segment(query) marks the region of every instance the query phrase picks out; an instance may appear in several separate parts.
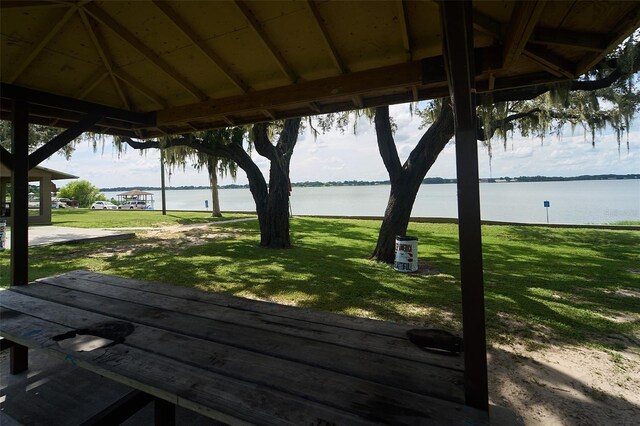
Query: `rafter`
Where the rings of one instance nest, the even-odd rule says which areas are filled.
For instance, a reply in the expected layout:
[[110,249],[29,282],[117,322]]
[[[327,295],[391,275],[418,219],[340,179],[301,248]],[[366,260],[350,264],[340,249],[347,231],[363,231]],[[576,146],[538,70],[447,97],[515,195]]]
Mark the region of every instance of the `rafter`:
[[113,84],[118,94],[124,105],[125,109],[130,109],[130,102],[117,79],[115,77],[111,59],[108,55],[106,43],[96,23],[90,21],[90,19],[82,8],[79,13],[86,30],[90,37],[105,67],[111,78]]
[[541,46],[539,46],[528,44],[522,54],[531,59],[540,65],[546,70],[557,77],[565,77],[570,79],[575,78],[575,64],[574,64],[559,56],[553,52]]
[[419,100],[419,92],[417,87],[416,86],[412,86],[411,88],[412,96],[413,101],[416,102]]
[[208,98],[203,92],[190,82],[173,67],[165,61],[133,34],[104,11],[94,4],[88,4],[84,8],[91,16],[113,31],[123,40],[135,49],[158,68],[187,90],[191,95],[202,101]]
[[[57,109],[63,115],[65,111],[72,112],[79,112],[85,114],[92,114],[104,117],[145,126],[155,126],[156,113],[145,113],[130,111],[64,96],[57,95],[37,90],[4,83],[0,83],[0,93],[1,97],[0,108],[4,108],[5,102],[18,99],[29,103],[31,112],[32,106],[42,106]],[[56,118],[61,115],[51,115],[50,118]]]
[[67,7],[71,6],[67,3],[63,3],[52,1],[42,1],[36,0],[32,1],[26,0],[3,0],[0,4],[0,9],[28,8],[56,8]]
[[533,32],[545,5],[545,0],[537,1],[523,1],[514,3],[513,11],[506,32],[503,53],[503,67],[507,68],[519,58]]
[[100,68],[97,72],[92,75],[82,87],[79,92],[78,99],[83,99],[87,97],[97,86],[109,76],[109,73],[102,68]]
[[164,108],[168,106],[167,102],[159,96],[154,92],[148,88],[142,83],[121,69],[117,69],[119,70],[114,70],[114,74],[117,78],[130,86],[158,105]]
[[174,10],[164,1],[153,0],[153,3],[184,35],[191,42],[206,56],[210,59],[217,68],[243,93],[248,91],[249,87],[215,52],[192,28],[192,26],[181,18],[178,13]]
[[15,71],[7,81],[9,83],[14,83],[21,74],[27,68],[46,46],[51,40],[66,24],[75,13],[77,10],[77,6],[71,6],[64,15],[53,27],[39,42],[33,49],[24,61],[19,66],[15,68]]
[[330,99],[339,97],[348,99],[355,95],[359,95],[371,90],[382,89],[400,88],[422,83],[422,62],[410,62],[367,71],[356,72],[318,80],[302,82],[288,86],[250,92],[245,95],[216,99],[189,105],[173,107],[157,112],[157,125],[165,125],[215,116],[234,115],[257,110],[257,105],[269,105],[273,108],[295,104],[314,102],[324,99]]
[[276,117],[274,112],[268,109],[263,109],[262,112],[265,116],[272,120],[276,120]]
[[348,70],[338,53],[336,48],[327,30],[323,19],[319,12],[317,5],[313,0],[307,0],[308,7],[313,17],[313,19],[322,35],[322,38],[325,45],[334,64],[338,69],[341,74],[346,74]]
[[542,44],[550,46],[555,46],[577,48],[582,50],[599,52],[607,47],[607,40],[605,36],[601,34],[552,28],[536,28],[528,43]]
[[411,42],[409,25],[408,24],[408,18],[405,1],[403,0],[396,0],[398,8],[398,16],[399,22],[401,29],[401,34],[407,62],[413,59]]
[[497,39],[501,39],[504,29],[504,25],[498,21],[489,16],[482,13],[474,9],[473,14],[473,26],[474,30],[478,30],[490,35]]
[[236,0],[235,3],[248,22],[250,26],[275,60],[282,71],[292,83],[297,81],[297,76],[291,69],[287,62],[281,53],[273,43],[265,32],[260,23],[243,0]]
[[607,41],[607,47],[599,52],[589,56],[580,62],[577,67],[576,73],[579,75],[591,69],[606,56],[607,52],[611,51],[630,35],[624,30],[628,28],[636,28],[640,27],[640,8],[634,2],[630,2],[632,9],[615,27],[611,34],[611,36]]
[[321,112],[320,108],[319,107],[316,102],[308,102],[307,106],[308,105],[310,109],[316,113],[320,114]]

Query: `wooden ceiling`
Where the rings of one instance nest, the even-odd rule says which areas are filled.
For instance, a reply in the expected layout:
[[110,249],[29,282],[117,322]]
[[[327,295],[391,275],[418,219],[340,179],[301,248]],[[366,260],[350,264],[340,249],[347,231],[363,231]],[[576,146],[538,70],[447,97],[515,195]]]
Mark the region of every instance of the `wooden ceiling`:
[[[21,98],[30,101],[30,122],[68,127],[96,111],[103,117],[92,131],[145,138],[217,127],[448,96],[443,57],[439,6],[437,1],[89,1],[1,1],[0,118],[9,119],[12,99]],[[575,78],[591,68],[640,25],[640,1],[473,1],[477,90],[486,91]]]

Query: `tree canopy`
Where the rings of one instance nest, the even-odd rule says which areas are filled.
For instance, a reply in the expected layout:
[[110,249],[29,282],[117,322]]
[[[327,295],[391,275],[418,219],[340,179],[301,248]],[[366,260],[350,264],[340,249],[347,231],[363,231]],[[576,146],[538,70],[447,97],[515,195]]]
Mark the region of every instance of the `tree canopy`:
[[63,187],[58,192],[58,196],[61,198],[67,198],[77,200],[80,207],[89,207],[95,200],[106,200],[103,194],[100,193],[99,189],[86,180],[78,180],[69,183]]

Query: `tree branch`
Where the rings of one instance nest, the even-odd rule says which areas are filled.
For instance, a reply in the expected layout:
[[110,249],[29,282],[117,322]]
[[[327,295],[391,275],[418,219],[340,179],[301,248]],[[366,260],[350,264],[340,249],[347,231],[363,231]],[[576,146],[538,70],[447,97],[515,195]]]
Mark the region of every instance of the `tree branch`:
[[504,127],[511,122],[525,117],[530,117],[540,112],[540,109],[537,108],[532,110],[515,114],[508,116],[503,119],[492,121],[489,133],[487,136],[487,129],[481,126],[483,124],[479,122],[477,124],[477,139],[481,141],[486,141],[492,138],[496,130]]
[[280,135],[279,140],[277,146],[282,150],[283,154],[289,157],[293,151],[297,142],[299,130],[300,128],[301,118],[286,119],[284,123],[284,128]]
[[403,167],[405,169],[418,169],[420,174],[424,177],[435,161],[440,153],[455,134],[453,110],[449,99],[444,99],[441,111],[437,119],[427,130],[423,135],[416,146],[411,152]]
[[[594,80],[575,80],[570,83],[569,91],[593,91],[609,87],[621,78],[628,76],[636,72],[640,69],[640,60],[638,63],[634,63],[633,69],[631,71],[624,73],[619,66],[614,69],[606,76],[602,78]],[[542,85],[495,91],[491,96],[491,102],[524,101],[533,99],[552,90],[553,85],[547,84]]]
[[272,161],[276,158],[275,148],[269,139],[267,131],[268,129],[268,123],[255,123],[252,128],[252,138],[257,152],[264,157]]
[[393,181],[399,177],[401,172],[401,165],[393,137],[389,115],[389,110],[388,106],[376,107],[375,119],[374,119],[377,138],[378,148],[384,164],[389,174],[391,181]]

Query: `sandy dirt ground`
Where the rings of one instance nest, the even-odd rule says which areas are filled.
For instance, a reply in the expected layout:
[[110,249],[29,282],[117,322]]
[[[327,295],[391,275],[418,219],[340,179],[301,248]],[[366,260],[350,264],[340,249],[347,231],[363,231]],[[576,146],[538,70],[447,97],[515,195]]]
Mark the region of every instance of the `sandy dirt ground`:
[[505,416],[498,410],[491,415],[494,424],[555,425],[640,425],[640,355],[634,351],[614,352],[582,347],[561,347],[549,345],[543,349],[530,351],[521,346],[506,346],[495,345],[488,351],[490,394],[492,404],[510,409],[515,416]]
[[[636,347],[626,351],[608,351],[586,347],[545,345],[543,349],[528,350],[526,346],[516,341],[508,345],[492,344],[488,352],[490,400],[492,405],[491,416],[492,424],[503,425],[640,425],[640,348]],[[158,244],[167,246],[182,247],[202,244],[211,239],[232,238],[237,234],[228,227],[221,228],[205,225],[173,226],[137,232],[138,238],[125,242],[114,250],[131,254]]]

